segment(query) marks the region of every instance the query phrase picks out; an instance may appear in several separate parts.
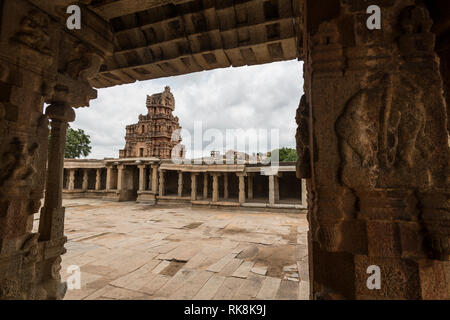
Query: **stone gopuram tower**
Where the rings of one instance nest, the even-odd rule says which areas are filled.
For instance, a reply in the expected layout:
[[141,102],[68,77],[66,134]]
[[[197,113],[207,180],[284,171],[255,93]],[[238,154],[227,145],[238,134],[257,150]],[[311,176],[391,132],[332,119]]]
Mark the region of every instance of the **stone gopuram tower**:
[[126,126],[126,144],[124,149],[119,151],[119,158],[149,157],[154,157],[162,159],[170,159],[174,148],[174,156],[184,159],[185,149],[181,142],[181,137],[177,130],[181,128],[179,124],[179,119],[172,114],[175,108],[175,100],[173,95],[170,91],[170,87],[166,86],[164,92],[147,96],[146,104],[148,111],[147,115],[139,115],[139,123]]

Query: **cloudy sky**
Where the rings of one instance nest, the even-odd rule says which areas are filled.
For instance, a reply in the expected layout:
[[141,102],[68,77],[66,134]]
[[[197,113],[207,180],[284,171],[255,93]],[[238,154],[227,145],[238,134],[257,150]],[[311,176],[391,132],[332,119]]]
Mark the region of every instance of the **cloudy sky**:
[[[295,147],[295,112],[303,91],[302,63],[295,60],[248,67],[220,69],[179,76],[140,82],[98,90],[98,98],[91,102],[90,108],[76,109],[77,119],[70,127],[83,129],[90,135],[92,143],[92,152],[88,158],[118,157],[119,149],[123,149],[125,144],[125,125],[137,123],[139,114],[146,114],[146,96],[163,91],[166,85],[170,86],[176,102],[174,115],[178,116],[183,129],[182,134],[188,157],[195,157],[202,153],[207,155],[212,150],[227,150],[231,148],[246,152],[265,152],[271,150],[271,144],[278,140],[281,147]],[[245,129],[247,136],[256,131],[259,138],[258,150],[248,141],[245,151],[238,144],[237,139],[230,139],[234,134],[241,135],[236,129]],[[200,144],[193,139],[194,135],[201,138]],[[280,138],[274,138],[278,131]],[[227,140],[227,129],[229,135]]]

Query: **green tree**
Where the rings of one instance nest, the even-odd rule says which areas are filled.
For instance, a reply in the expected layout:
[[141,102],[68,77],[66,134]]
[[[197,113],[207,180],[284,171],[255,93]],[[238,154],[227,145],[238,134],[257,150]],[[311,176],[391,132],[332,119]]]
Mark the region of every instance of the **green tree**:
[[296,162],[298,158],[298,155],[295,149],[283,147],[283,148],[273,150],[271,153],[271,155],[275,153],[278,153],[279,155],[279,161],[282,162]]
[[82,129],[75,130],[69,127],[67,131],[66,139],[65,154],[65,158],[79,158],[82,156],[86,157],[90,154],[91,150],[91,145],[90,136],[86,134]]

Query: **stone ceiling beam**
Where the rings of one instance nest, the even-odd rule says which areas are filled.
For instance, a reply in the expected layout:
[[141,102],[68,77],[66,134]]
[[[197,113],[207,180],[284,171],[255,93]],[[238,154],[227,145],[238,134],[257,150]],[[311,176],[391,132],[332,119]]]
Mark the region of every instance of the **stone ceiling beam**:
[[91,5],[92,10],[102,17],[106,20],[110,20],[118,17],[127,15],[146,10],[156,7],[168,4],[179,4],[191,1],[189,0],[117,0],[112,2],[106,1]]

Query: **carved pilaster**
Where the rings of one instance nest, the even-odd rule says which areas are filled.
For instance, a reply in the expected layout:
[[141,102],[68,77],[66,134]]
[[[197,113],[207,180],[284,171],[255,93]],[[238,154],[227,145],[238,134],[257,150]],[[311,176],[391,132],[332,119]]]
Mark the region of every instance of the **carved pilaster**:
[[[308,219],[310,223],[311,286],[313,298],[382,299],[423,299],[448,297],[439,279],[443,279],[443,264],[439,260],[448,260],[448,195],[449,151],[446,124],[446,113],[437,57],[434,51],[434,36],[429,32],[432,22],[425,8],[415,5],[414,1],[386,2],[381,5],[383,18],[382,30],[368,30],[366,26],[366,6],[354,1],[335,1],[336,11],[324,13],[310,1],[306,1],[305,10],[307,25],[305,29],[305,47],[308,51],[305,66],[305,97],[298,114],[299,129],[297,139],[303,142],[305,134],[303,121],[309,116],[309,144],[311,177],[308,187]],[[370,291],[366,285],[368,265],[378,265],[381,270],[382,289]],[[299,157],[304,157],[305,145],[298,144]],[[325,269],[323,265],[334,265],[333,274]],[[300,162],[300,177],[307,175]],[[436,288],[434,294],[424,288]],[[431,271],[435,276],[422,276]],[[431,267],[425,271],[427,262]]]

